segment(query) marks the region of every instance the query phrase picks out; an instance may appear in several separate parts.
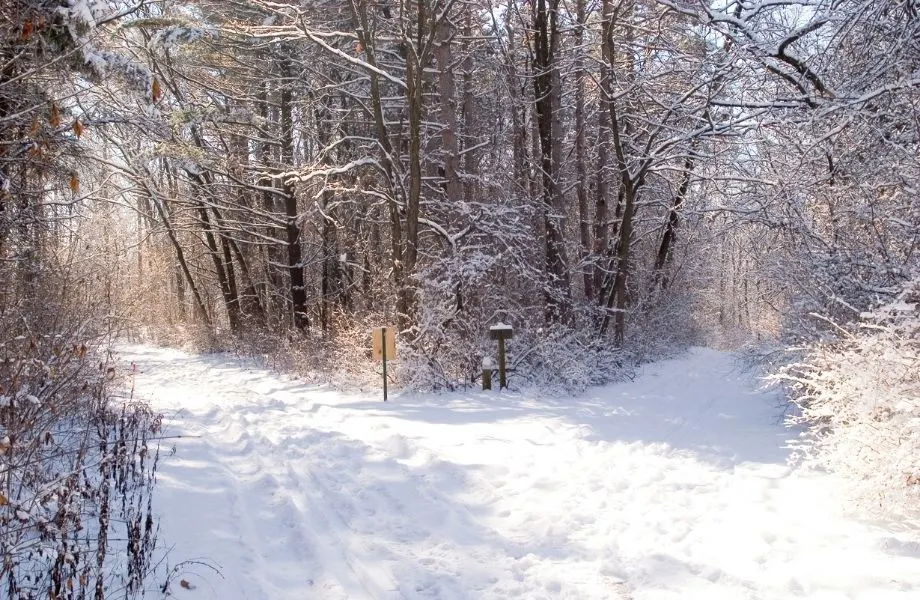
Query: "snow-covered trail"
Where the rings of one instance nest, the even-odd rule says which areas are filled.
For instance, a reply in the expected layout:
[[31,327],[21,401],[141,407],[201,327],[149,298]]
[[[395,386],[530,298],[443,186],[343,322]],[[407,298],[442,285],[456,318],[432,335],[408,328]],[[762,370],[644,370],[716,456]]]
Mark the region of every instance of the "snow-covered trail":
[[651,365],[634,381],[598,389],[577,399],[533,399],[517,394],[481,393],[397,397],[385,405],[376,396],[343,394],[291,380],[231,357],[136,346],[123,348],[122,359],[138,364],[135,393],[166,413],[170,432],[190,436],[175,441],[175,453],[161,462],[157,500],[162,519],[161,539],[170,543],[169,563],[186,562],[171,589],[177,597],[235,599],[477,599],[495,598],[650,599],[920,598],[920,547],[906,533],[844,517],[837,482],[828,476],[794,474],[785,465],[785,431],[777,424],[775,400],[732,367],[732,356],[698,348],[684,357]]

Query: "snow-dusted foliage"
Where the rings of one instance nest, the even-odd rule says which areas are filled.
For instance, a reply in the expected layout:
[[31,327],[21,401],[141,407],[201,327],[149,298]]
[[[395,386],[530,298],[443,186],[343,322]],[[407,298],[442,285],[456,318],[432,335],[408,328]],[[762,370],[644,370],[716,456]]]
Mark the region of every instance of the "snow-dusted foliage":
[[[18,0],[23,17],[7,26],[8,57],[35,55],[53,38],[70,82],[66,92],[10,101],[7,131],[20,138],[0,160],[0,191],[22,188],[18,157],[53,158],[51,140],[76,137],[94,174],[74,160],[84,185],[55,162],[59,212],[79,192],[118,209],[97,211],[110,259],[101,269],[117,274],[133,324],[158,336],[205,331],[208,344],[300,354],[308,368],[374,372],[367,347],[371,327],[397,326],[404,363],[392,373],[412,388],[446,388],[477,383],[483,358],[495,356],[487,328],[499,320],[514,324],[513,384],[557,382],[565,388],[618,377],[622,353],[651,358],[697,342],[739,346],[752,338],[822,336],[811,311],[842,323],[895,294],[918,262],[917,147],[918,22],[912,2],[867,0],[715,3],[651,2],[493,3],[489,10],[468,2],[396,6],[386,2],[198,3]],[[7,227],[8,251],[24,262],[33,250],[18,227]],[[30,220],[39,202],[6,202],[3,219]],[[15,69],[0,96],[26,77]],[[37,6],[53,17],[40,20],[26,9]],[[46,185],[33,176],[36,198]]]
[[[738,43],[739,61],[757,55],[796,75],[784,81],[795,88],[791,96],[773,86],[779,82],[770,77],[740,87],[746,96],[735,101],[740,106],[756,96],[774,103],[776,117],[764,123],[769,132],[751,130],[732,162],[739,174],[739,187],[713,192],[717,205],[735,213],[756,243],[744,256],[761,276],[746,278],[752,283],[762,279],[772,291],[765,301],[777,307],[787,333],[819,337],[830,330],[826,322],[808,317],[814,311],[840,323],[855,320],[862,311],[894,298],[919,264],[916,252],[920,221],[916,183],[920,176],[918,116],[920,86],[916,76],[920,62],[920,21],[916,16],[916,2],[848,0],[842,2],[728,3],[714,25]],[[757,161],[745,159],[754,147]],[[798,19],[786,19],[795,10],[800,11]]]
[[150,94],[154,81],[151,73],[146,67],[123,52],[115,51],[107,47],[111,41],[107,36],[99,35],[101,29],[105,26],[118,21],[124,16],[136,10],[119,3],[106,0],[66,0],[56,10],[51,18],[53,23],[50,31],[60,50],[66,52],[77,51],[73,54],[80,59],[79,69],[99,78],[105,78],[113,75],[122,79],[132,88]]
[[776,378],[791,387],[797,411],[789,418],[790,424],[808,427],[798,445],[798,457],[807,464],[825,467],[852,478],[855,492],[868,507],[889,511],[915,510],[920,508],[920,277],[916,277],[897,300],[864,315],[858,326],[847,329],[838,328],[837,339],[807,347],[801,360],[782,369]]
[[213,28],[202,28],[180,24],[172,24],[156,31],[148,46],[152,49],[157,50],[168,51],[179,46],[193,43],[216,36],[218,32]]
[[140,596],[151,568],[150,557],[156,543],[157,528],[152,509],[151,495],[158,454],[157,444],[149,439],[159,431],[159,418],[145,406],[127,399],[116,401],[112,396],[118,374],[113,363],[88,348],[82,337],[66,319],[55,323],[58,327],[39,328],[11,310],[0,319],[3,334],[0,338],[0,558],[0,596],[7,598],[99,598]]
[[[588,330],[559,324],[533,327],[530,320],[518,317],[505,318],[514,328],[514,337],[505,343],[509,386],[513,389],[538,388],[559,393],[576,393],[594,385],[600,385],[623,378],[632,373],[634,362],[631,354],[599,339]],[[403,356],[397,366],[401,382],[409,390],[441,390],[480,385],[484,362],[491,365],[493,387],[498,388],[498,357],[497,342],[489,338],[489,327],[476,320],[461,320],[446,329],[428,331],[426,336],[405,347]]]
[[507,366],[511,374],[509,384],[516,388],[535,386],[572,392],[620,378],[625,371],[624,352],[596,336],[593,315],[574,317],[566,323],[545,323],[541,298],[548,293],[539,268],[534,266],[532,210],[526,206],[478,204],[471,208],[458,203],[470,224],[451,240],[451,249],[447,256],[435,261],[427,261],[418,277],[418,325],[405,333],[405,355],[398,367],[399,379],[408,388],[422,390],[454,388],[481,384],[484,358],[498,364],[497,341],[490,339],[489,328],[500,322],[511,325],[515,336],[507,342]]
[[113,332],[112,280],[97,270],[99,236],[80,237],[81,217],[92,211],[85,199],[94,173],[79,142],[90,135],[85,100],[87,64],[93,56],[127,74],[134,61],[115,54],[105,54],[93,43],[101,26],[127,8],[119,3],[97,2],[44,2],[18,0],[0,10],[0,118],[0,322],[0,597],[14,599],[49,598],[125,598],[143,595],[157,532],[150,499],[157,458],[156,445],[147,441],[159,431],[159,418],[142,404],[114,397],[119,374],[103,349],[105,336]]

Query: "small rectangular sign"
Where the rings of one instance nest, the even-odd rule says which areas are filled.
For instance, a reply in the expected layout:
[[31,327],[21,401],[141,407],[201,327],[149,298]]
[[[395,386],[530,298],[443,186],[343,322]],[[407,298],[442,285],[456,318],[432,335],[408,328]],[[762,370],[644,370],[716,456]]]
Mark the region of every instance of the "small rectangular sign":
[[513,338],[513,328],[509,325],[503,323],[499,323],[489,328],[490,336],[491,340],[508,339]]
[[374,328],[372,332],[372,358],[375,360],[382,360],[384,344],[384,333],[385,331],[386,356],[387,360],[391,360],[396,359],[395,327],[390,326],[386,327]]

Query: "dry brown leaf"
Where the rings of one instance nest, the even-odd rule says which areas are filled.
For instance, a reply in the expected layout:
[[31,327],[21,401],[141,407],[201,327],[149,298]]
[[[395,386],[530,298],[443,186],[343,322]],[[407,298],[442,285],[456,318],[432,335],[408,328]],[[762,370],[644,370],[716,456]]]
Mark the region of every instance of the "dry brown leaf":
[[56,104],[52,103],[51,107],[50,122],[53,127],[59,127],[61,123],[61,117],[60,110]]
[[161,85],[158,79],[154,79],[152,83],[152,98],[155,103],[161,98],[162,94],[162,90]]
[[0,506],[4,506],[9,504],[8,500],[4,495],[0,494]]
[[69,182],[69,186],[71,190],[74,194],[79,194],[80,184],[79,176],[74,171],[71,175]]
[[180,586],[185,589],[190,590],[194,590],[195,588],[196,587],[186,580],[182,579],[181,581],[180,579]]
[[85,130],[85,127],[80,119],[76,119],[73,124],[73,130],[78,139],[81,137]]

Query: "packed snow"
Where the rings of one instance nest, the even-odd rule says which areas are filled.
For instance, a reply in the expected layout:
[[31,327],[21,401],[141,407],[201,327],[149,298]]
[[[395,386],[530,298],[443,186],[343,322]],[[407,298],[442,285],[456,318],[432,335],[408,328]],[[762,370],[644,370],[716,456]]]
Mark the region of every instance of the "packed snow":
[[122,359],[136,363],[135,393],[165,413],[169,438],[160,467],[156,499],[166,560],[177,569],[169,590],[177,597],[234,599],[490,599],[510,598],[635,599],[903,599],[920,597],[920,551],[916,530],[905,524],[862,522],[846,511],[839,481],[827,474],[799,472],[786,466],[788,431],[781,426],[776,394],[760,391],[756,380],[736,367],[732,355],[703,349],[645,367],[635,380],[594,390],[577,398],[551,398],[507,391],[395,396],[385,405],[377,393],[345,393],[302,383],[229,355],[193,355],[174,350],[132,345],[123,349]]

